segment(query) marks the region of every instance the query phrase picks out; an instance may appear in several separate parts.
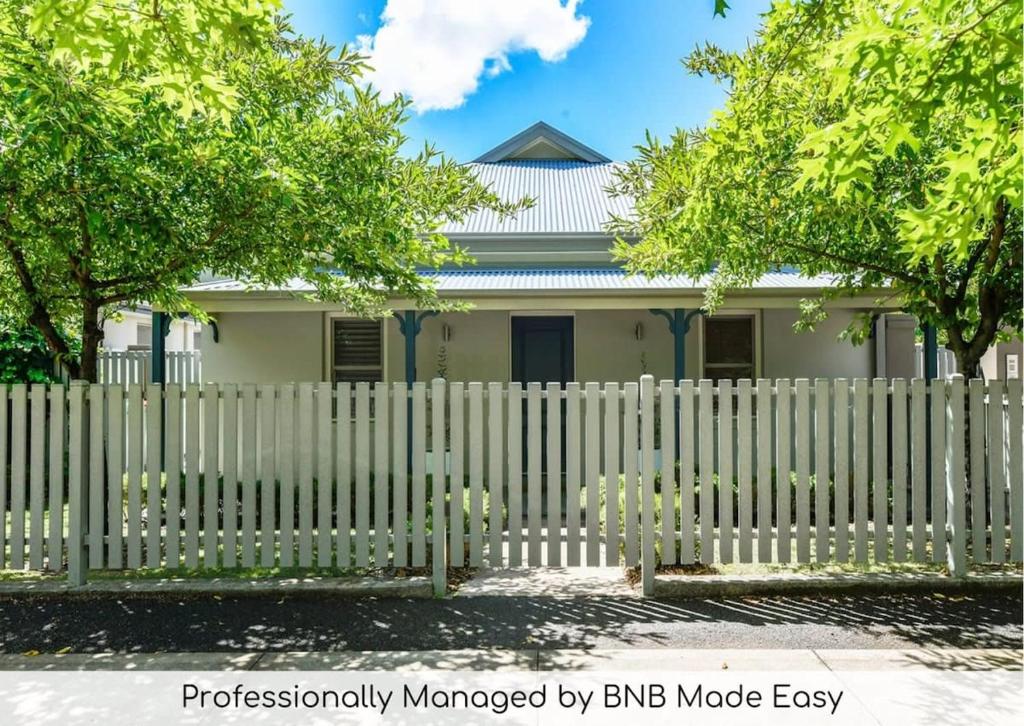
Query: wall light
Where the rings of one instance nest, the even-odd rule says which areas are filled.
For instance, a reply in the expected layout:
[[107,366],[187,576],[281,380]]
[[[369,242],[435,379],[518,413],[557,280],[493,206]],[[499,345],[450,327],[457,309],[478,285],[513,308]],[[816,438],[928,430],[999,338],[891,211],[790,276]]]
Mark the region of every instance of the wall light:
[[635,328],[634,334],[637,341],[643,340],[644,334],[644,328],[642,322],[637,322]]
[[451,327],[447,324],[443,324],[441,329],[442,339],[445,343],[451,340]]

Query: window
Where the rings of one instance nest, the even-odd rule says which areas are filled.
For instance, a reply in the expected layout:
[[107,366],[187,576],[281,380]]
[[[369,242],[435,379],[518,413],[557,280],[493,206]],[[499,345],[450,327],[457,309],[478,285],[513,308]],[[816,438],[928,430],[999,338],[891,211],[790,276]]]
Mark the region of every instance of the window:
[[331,320],[332,358],[333,382],[374,382],[383,381],[382,321],[351,318],[336,318]]
[[201,344],[201,329],[198,329],[193,332],[192,348],[197,351],[200,350]]
[[703,322],[704,338],[704,376],[715,381],[725,379],[735,381],[741,379],[755,379],[754,316],[716,316],[705,318]]

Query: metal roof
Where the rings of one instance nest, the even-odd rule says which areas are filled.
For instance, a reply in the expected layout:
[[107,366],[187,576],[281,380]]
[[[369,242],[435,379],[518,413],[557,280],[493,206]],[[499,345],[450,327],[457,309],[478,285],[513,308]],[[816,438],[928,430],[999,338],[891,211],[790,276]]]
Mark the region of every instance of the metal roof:
[[[706,277],[696,280],[683,276],[667,275],[651,277],[627,275],[623,269],[610,268],[582,269],[484,269],[422,271],[423,277],[434,280],[438,292],[446,294],[499,293],[529,292],[546,293],[641,291],[668,291],[689,292],[702,291],[710,280]],[[750,287],[755,290],[812,290],[831,286],[834,280],[828,276],[805,277],[794,271],[781,271],[765,274]],[[223,293],[242,292],[252,289],[265,292],[310,292],[313,286],[294,278],[285,285],[274,288],[250,288],[243,281],[225,280],[201,283],[188,288],[184,292],[209,293]]]
[[612,196],[605,189],[613,182],[613,173],[619,165],[615,163],[595,163],[573,160],[512,160],[490,163],[473,163],[468,165],[482,183],[504,200],[511,202],[526,196],[534,199],[534,206],[504,220],[490,210],[482,210],[472,215],[462,223],[446,225],[441,231],[452,236],[519,235],[569,235],[608,236],[605,227],[613,215],[628,217],[633,211],[633,199]]

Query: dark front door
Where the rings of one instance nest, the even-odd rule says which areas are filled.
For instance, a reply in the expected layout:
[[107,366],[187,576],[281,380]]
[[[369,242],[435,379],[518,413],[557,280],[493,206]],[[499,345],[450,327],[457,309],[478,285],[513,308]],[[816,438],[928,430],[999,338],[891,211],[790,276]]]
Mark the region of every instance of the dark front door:
[[[574,319],[570,316],[514,316],[512,320],[512,379],[524,385],[537,382],[544,384],[551,382],[564,384],[574,379],[573,329]],[[541,470],[548,472],[547,449],[547,401],[544,401],[541,413],[541,451],[532,454],[541,456]],[[524,395],[522,418],[523,464],[528,465],[527,458],[530,454],[527,444],[527,402]],[[565,409],[564,402],[560,401],[562,420],[562,447],[563,457],[557,470],[562,471],[565,447],[564,424]],[[547,481],[545,477],[542,507],[546,517],[547,505]]]
[[569,316],[514,316],[511,323],[512,339],[512,380],[527,384],[532,382],[564,384],[574,379],[573,328],[573,318]]

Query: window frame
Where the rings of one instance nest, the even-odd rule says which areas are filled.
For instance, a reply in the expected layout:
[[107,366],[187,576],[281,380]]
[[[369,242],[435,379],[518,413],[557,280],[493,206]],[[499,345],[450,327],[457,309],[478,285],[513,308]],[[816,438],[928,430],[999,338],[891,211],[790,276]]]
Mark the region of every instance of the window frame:
[[[699,315],[698,344],[700,379],[708,378],[708,367],[706,361],[706,339],[707,329],[706,322],[707,318],[715,319],[742,318],[750,319],[752,328],[752,358],[753,374],[751,380],[755,381],[762,376],[762,338],[761,311],[756,309],[728,309],[711,316]],[[735,367],[735,364],[723,365],[720,367]],[[712,364],[712,370],[719,364]]]
[[[386,318],[366,318],[346,313],[326,313],[324,317],[323,334],[323,380],[332,384],[332,386],[336,385],[334,378],[335,367],[334,362],[334,340],[333,335],[334,321],[341,319],[350,319],[375,321],[380,325],[381,337],[381,366],[381,382],[389,382],[388,372],[388,330]],[[369,383],[372,389],[374,382]]]

